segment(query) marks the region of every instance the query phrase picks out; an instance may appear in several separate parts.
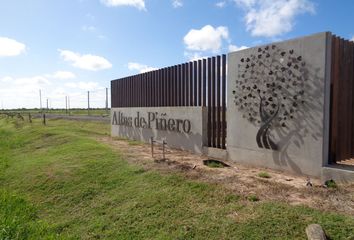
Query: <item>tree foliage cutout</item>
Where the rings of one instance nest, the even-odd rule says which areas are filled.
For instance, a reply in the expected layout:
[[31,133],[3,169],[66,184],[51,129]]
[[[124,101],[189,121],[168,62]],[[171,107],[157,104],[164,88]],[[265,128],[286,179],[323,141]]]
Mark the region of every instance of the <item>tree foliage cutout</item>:
[[276,127],[288,128],[288,122],[296,118],[296,114],[300,105],[305,104],[304,95],[304,88],[306,80],[304,74],[306,65],[301,56],[296,55],[294,50],[282,50],[274,45],[269,45],[258,49],[253,53],[241,59],[238,65],[238,77],[236,81],[236,88],[233,92],[234,96],[234,101],[239,110],[243,113],[243,117],[252,123],[260,126],[256,138],[257,143],[260,148],[264,148],[276,150],[277,146],[269,136],[269,128]]

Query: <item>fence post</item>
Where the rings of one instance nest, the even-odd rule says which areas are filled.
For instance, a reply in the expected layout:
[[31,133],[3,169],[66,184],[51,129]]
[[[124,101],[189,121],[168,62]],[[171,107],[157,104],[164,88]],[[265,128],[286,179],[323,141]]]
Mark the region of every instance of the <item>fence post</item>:
[[154,144],[155,140],[154,142],[153,137],[150,138],[151,142],[151,151],[152,159],[154,156]]
[[163,160],[165,160],[165,145],[167,144],[165,140],[163,140],[162,145],[163,156]]
[[43,125],[46,125],[46,116],[44,112],[43,117]]
[[108,88],[106,88],[106,114],[108,114]]
[[32,123],[32,118],[31,113],[28,114],[29,122]]

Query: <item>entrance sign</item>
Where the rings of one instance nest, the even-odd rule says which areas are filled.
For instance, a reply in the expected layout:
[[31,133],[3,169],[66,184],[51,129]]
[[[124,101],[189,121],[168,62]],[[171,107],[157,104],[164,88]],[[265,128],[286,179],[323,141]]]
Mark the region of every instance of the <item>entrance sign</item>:
[[145,118],[138,110],[135,117],[129,116],[128,117],[124,115],[124,112],[118,111],[114,111],[112,118],[112,125],[118,125],[137,128],[143,128],[160,130],[176,132],[183,132],[187,134],[191,133],[191,121],[187,119],[179,119],[167,118],[167,113],[151,112],[147,112],[147,118]]
[[229,53],[226,60],[226,55],[216,56],[176,65],[144,73],[118,79],[111,81],[112,101],[111,115],[112,135],[148,142],[151,137],[159,141],[165,140],[169,146],[249,165],[264,167],[328,179],[347,180],[354,181],[354,171],[338,167],[335,163],[354,158],[354,43],[331,34],[329,31],[305,37],[255,47]]
[[328,156],[328,140],[329,116],[329,109],[325,107],[329,97],[325,94],[328,90],[330,80],[326,72],[329,61],[327,51],[329,42],[327,32],[308,37],[247,49],[229,54],[228,69],[228,79],[227,146],[229,159],[235,161],[257,166],[261,166],[290,171],[301,174],[320,176],[322,167]]
[[202,107],[140,107],[138,108],[112,108],[111,113],[112,136],[122,137],[142,141],[148,142],[152,136],[157,141],[165,140],[169,146],[199,153],[202,153],[203,146],[206,142],[206,109]]

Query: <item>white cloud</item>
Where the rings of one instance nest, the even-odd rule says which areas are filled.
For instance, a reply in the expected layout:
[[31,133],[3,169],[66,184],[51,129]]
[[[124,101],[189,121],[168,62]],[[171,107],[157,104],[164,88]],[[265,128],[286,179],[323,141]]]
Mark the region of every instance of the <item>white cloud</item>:
[[219,1],[221,2],[217,2],[215,5],[216,7],[221,8],[225,7],[226,3],[226,1]]
[[108,37],[104,35],[98,35],[98,37],[100,40],[104,40],[108,39]]
[[128,65],[128,69],[132,71],[138,71],[140,73],[148,72],[151,71],[156,70],[159,68],[152,67],[142,64],[134,62],[129,62]]
[[253,36],[274,37],[289,32],[293,29],[294,24],[294,18],[298,15],[304,13],[308,13],[315,14],[315,7],[313,3],[309,0],[234,0],[237,5],[244,9],[246,13],[245,17],[246,27],[248,31],[250,31]]
[[27,86],[28,87],[37,87],[41,85],[46,85],[50,84],[49,80],[46,77],[42,76],[36,76],[32,77],[27,77],[15,79],[14,83],[17,85],[21,85],[21,87]]
[[5,83],[10,82],[14,81],[13,80],[13,78],[9,76],[6,76],[2,78],[1,77],[0,81]]
[[76,78],[76,75],[74,73],[67,71],[56,71],[52,76],[53,78],[62,79],[71,79]]
[[38,91],[41,87],[50,85],[51,83],[46,76],[42,75],[35,75],[37,76],[27,77],[22,77],[16,78],[9,76],[3,77],[1,80],[2,83],[7,84],[2,87],[10,87],[16,88],[22,91],[27,91],[35,89]]
[[69,82],[64,84],[66,87],[73,88],[77,88],[78,87],[77,83],[73,82]]
[[239,47],[235,45],[231,44],[230,44],[228,48],[229,50],[229,52],[239,51],[245,49],[249,48],[246,46],[241,46]]
[[89,25],[84,25],[81,27],[82,31],[89,32],[95,32],[97,30],[96,27]]
[[186,34],[184,38],[184,42],[188,50],[199,51],[208,51],[217,52],[221,49],[223,41],[224,40],[228,40],[229,36],[228,28],[223,26],[220,26],[216,28],[210,25],[207,25],[200,29],[192,29]]
[[353,36],[350,41],[353,41],[354,43],[354,36]]
[[0,84],[0,97],[2,101],[5,108],[10,108],[33,107],[39,107],[39,89],[47,88],[51,86],[51,82],[43,75],[36,75],[38,76],[24,77],[12,77],[8,76],[1,79]]
[[0,77],[0,100],[3,104],[4,108],[8,109],[15,108],[32,108],[40,106],[39,95],[39,90],[41,90],[42,100],[42,106],[46,108],[46,103],[48,98],[49,107],[56,108],[61,108],[65,107],[65,96],[70,97],[70,107],[87,107],[87,91],[90,91],[90,107],[105,107],[105,87],[103,87],[97,82],[89,80],[87,81],[74,81],[69,82],[57,81],[53,78],[54,74],[43,74],[41,75],[13,77],[15,76],[8,76]]
[[234,0],[239,6],[247,8],[253,7],[259,0]]
[[96,17],[92,14],[90,13],[88,13],[84,16],[87,18],[91,20],[92,21],[96,19]]
[[65,84],[66,87],[78,89],[82,90],[89,91],[95,90],[99,88],[99,84],[96,82],[91,82],[93,81],[85,82],[82,81],[78,82],[70,82]]
[[182,0],[174,0],[172,1],[172,5],[174,8],[178,8],[183,6],[183,4]]
[[112,7],[125,6],[129,6],[134,7],[140,10],[146,10],[145,5],[145,1],[143,0],[101,0],[101,2],[107,6]]
[[184,55],[188,60],[189,61],[194,61],[203,59],[209,57],[202,54],[204,53],[200,52],[190,52],[186,51],[185,50]]
[[12,39],[5,37],[0,37],[0,57],[7,57],[20,55],[22,53],[26,50],[26,48],[25,44],[19,42],[13,39]]
[[67,50],[63,50],[59,49],[60,55],[64,60],[64,61],[71,62],[71,64],[75,67],[87,70],[96,71],[111,68],[112,64],[106,59],[104,57],[88,54],[80,55],[82,54],[77,53]]

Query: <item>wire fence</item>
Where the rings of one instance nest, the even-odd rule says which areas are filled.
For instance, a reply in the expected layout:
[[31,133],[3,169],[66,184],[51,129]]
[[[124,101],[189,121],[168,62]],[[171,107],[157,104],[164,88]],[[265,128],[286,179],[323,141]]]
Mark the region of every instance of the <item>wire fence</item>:
[[80,90],[69,94],[64,92],[65,91],[50,92],[43,89],[38,89],[28,92],[25,94],[20,94],[22,92],[2,94],[1,101],[1,111],[14,111],[12,110],[23,111],[30,110],[34,112],[46,112],[53,113],[99,115],[108,114],[111,107],[111,93],[110,88],[99,88],[86,91]]

